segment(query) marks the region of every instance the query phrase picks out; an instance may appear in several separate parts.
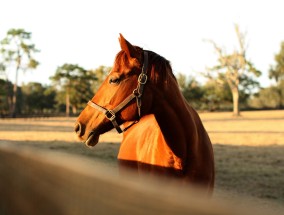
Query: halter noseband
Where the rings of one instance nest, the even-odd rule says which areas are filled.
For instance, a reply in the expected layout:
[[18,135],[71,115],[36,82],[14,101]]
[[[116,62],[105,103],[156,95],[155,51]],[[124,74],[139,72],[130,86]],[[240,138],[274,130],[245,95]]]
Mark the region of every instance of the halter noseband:
[[148,58],[148,53],[144,50],[144,60],[141,73],[140,74],[138,78],[138,84],[136,88],[134,89],[132,94],[130,95],[124,100],[116,107],[113,110],[107,109],[91,101],[88,102],[88,105],[98,110],[104,114],[107,119],[111,121],[113,125],[116,129],[118,133],[121,133],[125,131],[134,124],[138,122],[139,121],[136,121],[131,124],[127,127],[122,130],[118,124],[116,120],[116,113],[117,113],[124,108],[135,98],[136,100],[138,111],[138,115],[140,120],[141,114],[141,98],[143,94],[144,87],[147,81]]

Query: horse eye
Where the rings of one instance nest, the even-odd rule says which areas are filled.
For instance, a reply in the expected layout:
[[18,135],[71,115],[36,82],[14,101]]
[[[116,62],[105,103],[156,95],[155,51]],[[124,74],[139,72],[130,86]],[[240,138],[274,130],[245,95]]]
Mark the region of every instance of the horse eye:
[[111,77],[113,78],[110,78],[109,83],[112,84],[118,84],[120,81],[120,79],[115,77]]

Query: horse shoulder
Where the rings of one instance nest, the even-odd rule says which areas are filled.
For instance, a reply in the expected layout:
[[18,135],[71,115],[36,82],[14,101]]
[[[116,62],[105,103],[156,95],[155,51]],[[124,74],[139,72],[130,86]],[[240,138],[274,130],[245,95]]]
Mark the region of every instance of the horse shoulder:
[[131,127],[124,135],[123,140],[121,144],[118,156],[118,159],[136,161],[152,165],[157,165],[163,167],[169,167],[177,169],[181,169],[181,161],[172,151],[168,146],[166,142],[159,126],[153,114],[142,117],[141,120],[136,125]]

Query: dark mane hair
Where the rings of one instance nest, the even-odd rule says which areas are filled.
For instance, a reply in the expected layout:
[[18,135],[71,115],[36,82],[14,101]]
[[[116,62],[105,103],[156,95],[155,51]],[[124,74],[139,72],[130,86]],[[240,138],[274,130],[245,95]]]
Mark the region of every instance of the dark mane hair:
[[[148,63],[148,67],[151,68],[150,71],[149,77],[152,82],[156,84],[168,84],[170,78],[176,79],[172,71],[171,65],[169,61],[155,52],[147,50],[143,50],[148,52],[148,57],[149,61]],[[114,67],[118,68],[121,66],[130,67],[129,63],[128,58],[125,52],[125,51],[122,50],[116,55]],[[142,53],[143,49],[137,46],[134,46],[138,51]],[[141,67],[143,64],[143,62],[141,62]]]
[[150,76],[151,81],[152,81],[157,84],[161,83],[167,85],[169,82],[170,78],[174,78],[174,80],[176,80],[175,76],[174,76],[170,62],[166,59],[158,54],[152,51],[144,50],[148,52],[149,62],[149,66],[151,67]]

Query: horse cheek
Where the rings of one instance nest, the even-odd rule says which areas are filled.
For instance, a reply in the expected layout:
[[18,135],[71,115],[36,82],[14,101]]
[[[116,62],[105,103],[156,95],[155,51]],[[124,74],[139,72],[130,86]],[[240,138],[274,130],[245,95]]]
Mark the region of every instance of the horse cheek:
[[132,121],[137,119],[138,114],[137,110],[138,112],[136,105],[136,103],[129,105],[128,107],[121,111],[121,117],[122,121]]

